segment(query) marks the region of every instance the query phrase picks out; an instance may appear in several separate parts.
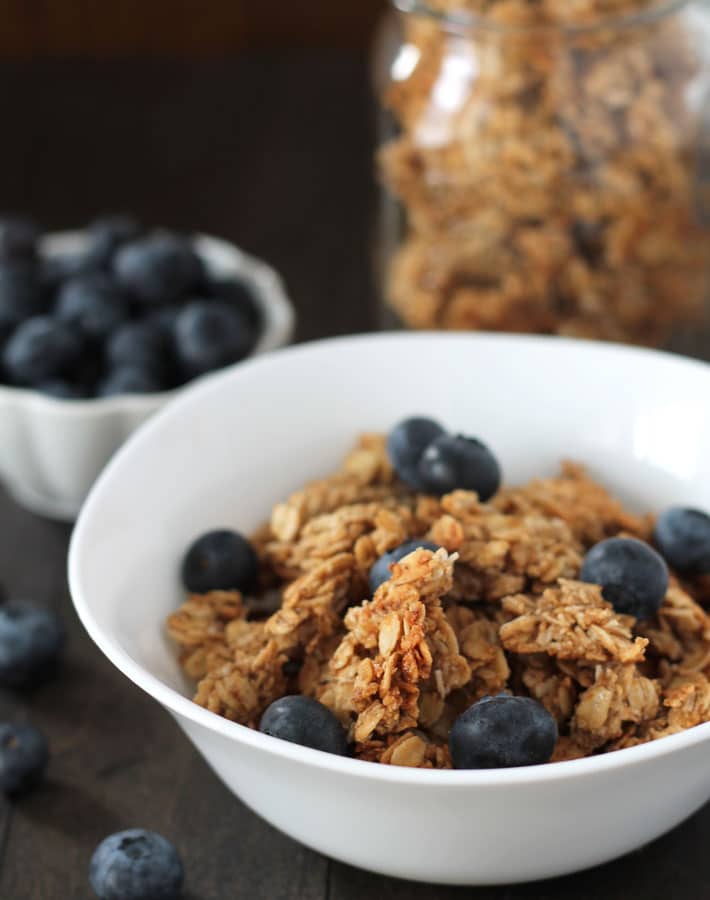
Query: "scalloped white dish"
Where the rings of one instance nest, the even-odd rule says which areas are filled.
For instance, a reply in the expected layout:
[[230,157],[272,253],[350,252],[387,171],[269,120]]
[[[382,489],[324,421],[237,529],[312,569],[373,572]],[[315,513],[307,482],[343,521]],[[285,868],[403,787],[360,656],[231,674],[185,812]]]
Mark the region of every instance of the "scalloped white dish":
[[605,862],[649,842],[682,821],[710,799],[710,723],[643,745],[582,759],[516,769],[443,771],[407,769],[332,755],[279,740],[220,717],[193,703],[163,623],[184,599],[178,572],[183,553],[195,536],[218,526],[249,533],[267,518],[273,504],[310,479],[334,470],[356,435],[364,431],[387,431],[395,421],[416,413],[433,416],[450,429],[478,435],[495,451],[509,485],[555,472],[562,457],[576,459],[634,510],[654,510],[673,504],[710,507],[710,418],[702,414],[710,389],[709,365],[650,351],[562,339],[494,335],[386,334],[337,339],[291,348],[215,376],[176,399],[127,442],[99,478],[79,517],[69,553],[70,588],[78,614],[96,644],[122,672],[166,708],[225,784],[268,822],[305,844],[342,861],[388,875],[451,884],[511,883],[561,875]]
[[[36,513],[64,520],[73,520],[98,474],[116,450],[134,430],[173,396],[191,385],[194,381],[176,390],[144,395],[130,395],[74,401],[61,400],[32,390],[0,385],[0,479],[16,501]],[[262,333],[251,355],[259,355],[283,346],[291,339],[296,318],[280,276],[267,264],[245,253],[229,242],[211,236],[197,235],[193,239],[196,250],[212,273],[223,276],[240,275],[252,284],[263,322]],[[85,239],[83,232],[62,232],[45,236],[40,250],[47,255],[70,255],[83,250]],[[202,381],[215,376],[211,374],[196,380]]]

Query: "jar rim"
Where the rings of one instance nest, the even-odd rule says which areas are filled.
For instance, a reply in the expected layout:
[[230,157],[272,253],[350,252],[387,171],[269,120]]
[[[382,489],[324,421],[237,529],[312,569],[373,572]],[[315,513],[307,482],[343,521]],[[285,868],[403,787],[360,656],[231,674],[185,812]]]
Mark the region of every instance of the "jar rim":
[[434,9],[427,0],[389,0],[394,8],[402,13],[426,17],[439,23],[443,30],[459,32],[464,31],[477,31],[503,35],[536,33],[545,32],[572,36],[612,28],[622,30],[652,23],[670,15],[693,2],[693,0],[658,0],[649,6],[621,14],[604,15],[590,22],[578,23],[569,22],[528,24],[508,24],[494,21],[488,16],[467,11],[445,12]]

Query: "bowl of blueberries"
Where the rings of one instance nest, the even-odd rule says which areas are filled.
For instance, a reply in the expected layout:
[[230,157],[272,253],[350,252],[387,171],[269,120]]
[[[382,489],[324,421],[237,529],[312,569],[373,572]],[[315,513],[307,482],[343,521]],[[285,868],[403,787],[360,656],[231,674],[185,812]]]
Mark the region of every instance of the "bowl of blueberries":
[[101,217],[82,230],[43,234],[31,220],[16,216],[0,217],[0,477],[16,500],[38,514],[73,520],[99,471],[126,437],[183,385],[247,358],[285,345],[292,335],[295,314],[276,271],[223,239],[146,229],[128,215]]

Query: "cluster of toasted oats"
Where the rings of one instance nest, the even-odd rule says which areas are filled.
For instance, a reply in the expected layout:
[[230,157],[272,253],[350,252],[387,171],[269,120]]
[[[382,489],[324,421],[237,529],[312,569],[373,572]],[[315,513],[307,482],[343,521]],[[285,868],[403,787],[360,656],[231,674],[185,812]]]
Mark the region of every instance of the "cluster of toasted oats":
[[[631,515],[579,467],[566,465],[560,476],[501,491],[487,504],[461,490],[440,498],[416,494],[395,478],[387,459],[383,437],[364,436],[338,473],[309,485],[274,508],[271,523],[255,536],[265,594],[276,594],[278,607],[266,618],[263,604],[230,591],[191,596],[168,621],[168,631],[182,649],[181,662],[187,674],[198,681],[195,702],[234,721],[256,727],[266,706],[288,692],[313,696],[333,711],[348,730],[357,758],[397,765],[449,768],[447,740],[453,720],[480,697],[506,691],[537,698],[556,719],[561,734],[553,760],[563,760],[649,741],[710,720],[710,619],[686,588],[673,581],[657,617],[643,624],[615,612],[596,586],[577,581],[584,551],[600,540],[622,532],[649,540],[652,520]],[[392,577],[369,598],[367,575],[378,556],[414,537],[425,537],[442,547],[435,553],[421,548],[394,565]]]
[[[695,154],[701,126],[689,100],[698,71],[687,26],[671,14],[623,28],[604,18],[631,15],[654,5],[647,0],[436,0],[429,5],[445,13],[467,12],[483,16],[487,24],[447,31],[433,18],[409,15],[405,24],[406,47],[385,100],[400,125],[400,135],[382,148],[379,159],[385,184],[405,204],[409,233],[392,260],[386,290],[389,302],[411,328],[474,329],[552,333],[656,345],[666,344],[674,330],[700,318],[704,307],[710,230],[698,224],[694,204]],[[564,26],[587,24],[590,29],[566,31]]]

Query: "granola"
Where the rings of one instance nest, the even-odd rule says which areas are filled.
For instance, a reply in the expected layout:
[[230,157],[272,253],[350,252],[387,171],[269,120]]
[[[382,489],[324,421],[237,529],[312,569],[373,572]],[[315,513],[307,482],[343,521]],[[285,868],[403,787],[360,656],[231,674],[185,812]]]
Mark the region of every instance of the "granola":
[[[579,581],[584,552],[610,536],[629,534],[650,542],[653,519],[634,515],[578,465],[564,463],[560,475],[501,490],[485,504],[471,491],[456,490],[441,497],[420,494],[398,479],[387,459],[384,438],[370,434],[361,439],[338,473],[308,485],[279,506],[251,541],[262,567],[256,596],[223,590],[191,595],[167,621],[167,632],[179,647],[182,669],[197,683],[195,701],[212,711],[254,729],[272,701],[294,692],[316,699],[335,714],[347,732],[354,756],[377,763],[424,768],[451,768],[448,738],[455,719],[482,698],[506,693],[536,699],[556,721],[559,735],[552,761],[562,761],[641,744],[710,721],[710,618],[700,602],[708,590],[702,579],[682,582],[673,576],[658,614],[644,622],[616,611],[597,585]],[[440,550],[418,548],[391,565],[391,576],[372,593],[367,576],[378,557],[413,539],[432,541]]]
[[446,27],[424,12],[403,17],[404,48],[383,102],[397,121],[399,133],[379,150],[379,164],[384,184],[404,205],[408,229],[390,264],[385,291],[388,301],[406,325],[414,328],[471,329],[553,333],[654,345],[666,344],[676,328],[700,320],[704,312],[710,230],[697,218],[693,195],[702,112],[687,100],[698,85],[700,65],[689,28],[671,8],[635,21],[634,16],[658,4],[649,0],[430,0],[428,7],[459,22]]

